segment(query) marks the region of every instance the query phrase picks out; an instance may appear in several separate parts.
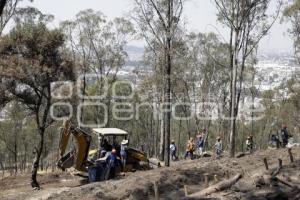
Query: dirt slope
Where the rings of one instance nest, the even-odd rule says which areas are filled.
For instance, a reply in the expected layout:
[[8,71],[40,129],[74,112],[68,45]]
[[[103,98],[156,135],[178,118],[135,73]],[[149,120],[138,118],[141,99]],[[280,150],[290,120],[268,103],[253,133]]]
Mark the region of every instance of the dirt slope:
[[[62,174],[56,174],[55,178],[45,178],[43,185],[42,183],[43,190],[34,192],[27,186],[21,186],[18,188],[13,188],[6,186],[2,187],[7,180],[0,181],[0,199],[40,199],[63,200],[68,199],[77,200],[88,199],[86,200],[103,199],[129,199],[136,200],[154,199],[154,182],[158,182],[160,199],[180,199],[184,197],[184,185],[187,185],[188,193],[190,194],[199,191],[204,188],[204,178],[203,174],[208,173],[209,175],[210,185],[214,184],[214,177],[216,174],[220,181],[224,179],[227,171],[232,176],[238,173],[243,173],[243,178],[229,190],[213,194],[210,199],[279,199],[300,199],[300,191],[296,188],[292,188],[279,183],[277,186],[261,185],[258,188],[255,183],[257,176],[262,174],[266,171],[262,160],[265,156],[268,160],[270,168],[276,168],[278,164],[278,158],[283,159],[283,168],[278,177],[293,186],[300,186],[300,152],[300,148],[294,148],[293,151],[296,162],[290,164],[288,154],[286,149],[261,151],[241,158],[230,159],[225,156],[219,160],[212,158],[204,158],[196,160],[185,160],[172,163],[171,168],[163,168],[147,171],[141,171],[134,173],[129,173],[119,179],[79,186],[81,179]],[[19,179],[14,181],[21,183],[23,182]]]

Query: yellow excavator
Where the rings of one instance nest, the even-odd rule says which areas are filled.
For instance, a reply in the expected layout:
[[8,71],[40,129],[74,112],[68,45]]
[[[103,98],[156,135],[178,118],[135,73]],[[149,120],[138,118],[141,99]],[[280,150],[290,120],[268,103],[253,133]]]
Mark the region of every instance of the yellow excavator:
[[[79,128],[73,126],[69,120],[64,122],[64,123],[60,133],[59,150],[59,159],[56,165],[63,170],[73,167],[77,170],[83,172],[87,172],[89,168],[92,168],[98,165],[105,165],[105,161],[107,157],[111,152],[112,148],[115,148],[119,152],[121,141],[127,141],[128,133],[123,130],[115,128],[97,128],[93,129],[93,134],[96,134],[98,137],[98,149],[90,150],[90,146],[92,138],[91,134],[90,134]],[[127,159],[125,168],[130,169],[142,169],[149,168],[149,161],[145,153],[136,149],[129,147],[126,148],[127,155]],[[75,140],[72,150],[66,153],[67,146],[71,137]]]

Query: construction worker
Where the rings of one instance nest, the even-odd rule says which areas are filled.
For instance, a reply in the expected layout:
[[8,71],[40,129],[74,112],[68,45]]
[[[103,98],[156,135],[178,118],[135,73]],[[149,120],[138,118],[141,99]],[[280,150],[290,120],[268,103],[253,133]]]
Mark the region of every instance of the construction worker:
[[195,146],[194,141],[192,138],[189,140],[188,141],[186,150],[185,159],[186,159],[189,155],[192,160],[193,158],[193,153],[195,149]]
[[106,174],[105,178],[106,180],[115,178],[116,169],[119,165],[119,161],[117,157],[117,153],[116,149],[112,149],[111,154],[107,157],[106,162]]
[[125,169],[127,158],[127,153],[126,151],[128,147],[128,140],[123,140],[121,143],[121,148],[120,153],[122,164],[123,171],[125,171]]
[[282,125],[281,133],[282,143],[283,147],[285,148],[288,143],[289,138],[289,134],[287,128],[288,127],[284,124],[285,125]]
[[251,153],[252,153],[254,146],[253,136],[251,135],[247,137],[246,144],[246,150],[250,152]]
[[101,141],[100,150],[100,158],[101,158],[105,157],[106,153],[112,150],[112,146],[111,146],[106,138],[105,138]]
[[178,158],[176,154],[177,154],[177,148],[175,144],[175,142],[176,141],[172,140],[170,146],[170,151],[171,159],[174,161],[178,160]]
[[204,139],[202,134],[200,134],[199,136],[198,134],[197,147],[197,148],[199,156],[202,156],[203,152],[204,143]]
[[116,138],[116,136],[113,136],[112,148],[113,148],[118,152],[120,152],[121,147]]
[[278,136],[277,136],[274,134],[272,134],[270,139],[269,146],[272,148],[277,148],[278,150],[280,142]]
[[217,140],[215,144],[216,156],[218,160],[221,156],[222,150],[223,152],[222,147],[222,142],[220,137],[217,137]]

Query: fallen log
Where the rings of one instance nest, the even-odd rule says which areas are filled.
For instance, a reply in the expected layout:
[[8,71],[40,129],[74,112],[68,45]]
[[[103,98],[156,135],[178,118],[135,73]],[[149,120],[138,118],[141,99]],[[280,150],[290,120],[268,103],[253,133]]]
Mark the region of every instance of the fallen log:
[[296,187],[282,180],[277,177],[272,177],[272,180],[283,184],[291,188],[295,188]]
[[241,152],[237,154],[236,157],[236,158],[240,158],[245,156],[246,154],[242,152]]
[[276,176],[280,173],[282,168],[283,168],[282,164],[282,160],[280,159],[278,159],[278,165],[277,169],[270,170],[262,175],[257,177],[255,181],[256,188],[257,187],[266,186],[270,186],[275,185],[275,186],[279,183],[280,183],[292,188],[293,186],[290,184],[282,180],[277,177]]
[[237,182],[242,176],[241,174],[238,174],[232,178],[228,180],[224,180],[203,190],[202,191],[191,194],[184,198],[182,199],[187,200],[196,198],[205,197],[206,196],[229,188]]

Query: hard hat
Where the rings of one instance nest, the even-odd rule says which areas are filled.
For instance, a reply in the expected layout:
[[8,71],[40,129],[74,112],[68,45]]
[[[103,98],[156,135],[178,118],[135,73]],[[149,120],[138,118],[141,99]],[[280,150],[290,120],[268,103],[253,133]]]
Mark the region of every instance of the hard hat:
[[172,140],[171,143],[175,143],[175,140]]
[[221,139],[220,135],[219,137],[218,135],[217,140]]
[[125,139],[120,143],[123,145],[124,145],[128,144],[128,140],[125,140]]

